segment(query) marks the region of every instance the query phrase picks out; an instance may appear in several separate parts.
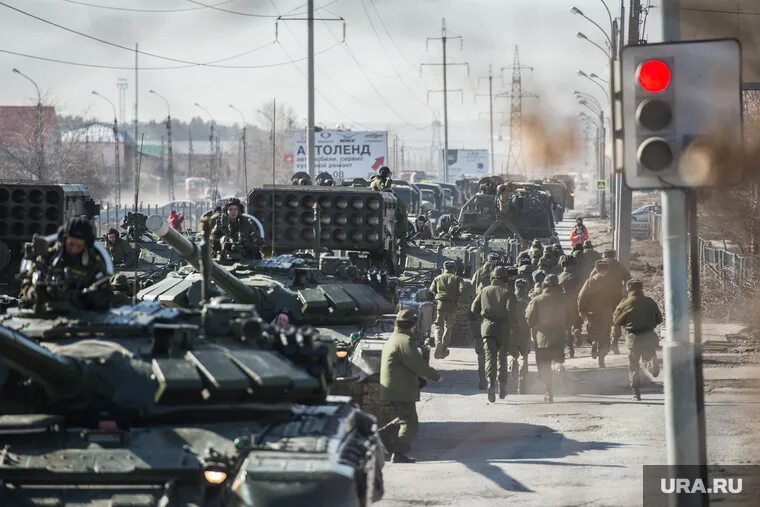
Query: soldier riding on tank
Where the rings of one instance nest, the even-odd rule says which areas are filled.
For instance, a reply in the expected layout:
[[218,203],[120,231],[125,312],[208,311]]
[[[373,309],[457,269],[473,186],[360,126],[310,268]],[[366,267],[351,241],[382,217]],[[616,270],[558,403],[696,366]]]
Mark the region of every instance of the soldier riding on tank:
[[259,248],[260,235],[256,224],[252,218],[244,214],[245,208],[238,198],[230,198],[220,212],[211,216],[210,223],[213,255],[218,258],[224,260],[256,259],[262,257]]

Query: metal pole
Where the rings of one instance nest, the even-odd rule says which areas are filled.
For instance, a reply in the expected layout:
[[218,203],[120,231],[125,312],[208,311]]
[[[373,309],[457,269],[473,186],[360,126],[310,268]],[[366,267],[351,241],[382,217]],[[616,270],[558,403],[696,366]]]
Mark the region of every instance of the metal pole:
[[[605,156],[606,146],[606,130],[603,123],[603,117],[600,112],[601,131],[600,142],[600,155],[599,153],[600,161],[600,180],[606,180],[606,160]],[[602,191],[600,198],[600,218],[604,218],[607,214],[606,207],[606,191]]]
[[[138,162],[138,146],[137,142],[138,134],[138,92],[139,88],[138,75],[138,56],[139,54],[137,42],[135,45],[135,97],[134,114],[134,139],[135,151],[133,163],[133,169],[135,180],[137,182]],[[137,192],[138,188],[134,188],[135,192]]]
[[447,42],[445,23],[445,18],[442,21],[442,32],[443,66],[443,82],[444,110],[444,142],[443,179],[444,183],[448,183],[448,151],[449,147],[448,134],[448,118],[447,95],[447,69],[446,40]]
[[[696,353],[694,343],[690,342],[687,279],[688,245],[686,211],[686,196],[682,190],[662,190],[663,219],[663,252],[665,283],[666,335],[664,350],[664,374],[666,429],[666,440],[668,464],[676,468],[677,477],[689,478],[694,476],[678,469],[687,465],[705,465],[700,450],[705,446],[700,433],[697,376],[695,364]],[[663,0],[661,5],[663,14],[662,37],[665,42],[680,40],[680,11],[679,0]],[[701,495],[671,495],[671,504],[680,507],[702,505]]]
[[493,119],[493,95],[492,82],[493,78],[491,66],[489,64],[489,103],[490,125],[490,139],[491,161],[491,167],[489,173],[493,174],[494,168],[494,142]]
[[120,138],[118,128],[118,120],[116,116],[114,118],[114,126],[113,128],[115,140],[115,170],[116,188],[115,201],[117,208],[120,204],[121,200],[121,191],[120,158]]
[[246,141],[247,127],[244,125],[242,134],[243,152],[243,168],[244,172],[245,194],[247,198],[249,188],[248,184],[247,163],[247,139]]
[[276,171],[276,98],[273,99],[272,122],[272,211],[271,215],[272,219],[271,240],[271,257],[275,257],[275,216],[276,212],[275,197]]
[[308,171],[311,180],[314,181],[316,176],[315,155],[315,82],[314,59],[314,0],[308,0],[307,15],[308,37],[308,105],[307,148],[308,159],[307,163]]

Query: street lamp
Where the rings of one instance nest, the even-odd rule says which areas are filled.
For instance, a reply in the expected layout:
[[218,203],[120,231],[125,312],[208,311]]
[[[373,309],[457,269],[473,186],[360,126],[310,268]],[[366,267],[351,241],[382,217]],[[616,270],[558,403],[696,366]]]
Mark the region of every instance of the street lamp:
[[215,168],[216,164],[215,134],[214,130],[215,128],[215,123],[214,119],[208,110],[203,106],[197,102],[193,104],[207,114],[211,122],[209,142],[210,142],[210,150],[209,179],[211,187],[211,191],[212,199],[216,199],[217,188],[216,181],[217,181]]
[[584,14],[581,10],[576,7],[571,7],[571,13],[579,15],[590,22],[600,30],[605,37],[607,41],[608,45],[611,49],[614,48],[614,45],[611,38],[603,28],[599,24],[589,17]]
[[115,201],[117,212],[121,204],[121,182],[120,159],[120,142],[118,126],[118,119],[115,106],[112,101],[105,96],[100,94],[94,90],[90,93],[106,101],[111,107],[114,115],[113,126],[113,131],[115,143],[115,178],[116,182]]
[[173,157],[173,153],[171,129],[171,120],[170,105],[164,96],[150,88],[149,93],[153,94],[160,98],[165,104],[167,108],[167,118],[166,122],[168,149],[168,179],[169,197],[170,201],[174,201],[175,199]]
[[579,31],[576,35],[577,38],[586,40],[586,41],[600,49],[605,55],[608,59],[612,59],[609,51],[597,43],[590,39],[583,33]]
[[586,78],[596,85],[600,87],[604,93],[608,100],[609,100],[609,94],[607,90],[604,86],[583,71],[578,69],[577,74],[580,76]]
[[[247,198],[248,192],[247,162],[247,152],[246,148],[247,142],[246,140],[247,124],[245,117],[241,110],[240,110],[233,105],[229,103],[228,107],[235,111],[240,115],[242,122],[242,135],[243,157],[244,182],[245,184],[245,195]],[[239,171],[238,173],[238,179],[239,177]]]
[[590,77],[594,79],[598,80],[606,84],[609,84],[609,81],[605,79],[601,78],[601,77],[594,73],[590,73],[589,76]]
[[43,138],[42,111],[41,93],[38,85],[33,79],[26,75],[16,68],[12,68],[12,72],[17,74],[31,82],[35,88],[38,100],[37,103],[37,122],[35,132],[37,157],[37,175],[39,180],[43,179],[45,164]]
[[573,91],[574,96],[579,99],[588,99],[592,100],[597,107],[601,110],[602,106],[600,102],[593,95],[575,90],[576,91]]

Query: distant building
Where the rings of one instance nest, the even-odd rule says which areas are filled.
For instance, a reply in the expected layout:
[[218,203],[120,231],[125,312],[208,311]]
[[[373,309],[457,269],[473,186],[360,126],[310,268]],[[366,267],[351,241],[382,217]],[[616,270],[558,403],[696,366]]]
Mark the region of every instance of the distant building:
[[55,108],[51,106],[43,106],[39,108],[35,106],[0,106],[0,145],[9,148],[27,148],[36,144],[36,135],[40,128],[44,146],[55,136]]

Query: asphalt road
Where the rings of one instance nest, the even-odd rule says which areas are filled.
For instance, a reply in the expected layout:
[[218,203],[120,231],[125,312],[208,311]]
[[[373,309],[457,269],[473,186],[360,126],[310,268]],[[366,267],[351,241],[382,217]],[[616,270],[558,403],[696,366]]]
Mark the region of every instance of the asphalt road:
[[[568,361],[565,385],[555,388],[555,403],[545,405],[531,354],[530,395],[511,394],[504,400],[488,403],[484,392],[477,390],[476,357],[471,349],[453,349],[449,358],[432,362],[444,375],[444,383],[427,386],[418,407],[421,424],[419,437],[410,454],[419,461],[415,464],[387,464],[385,468],[386,494],[377,507],[420,505],[489,506],[518,505],[564,506],[569,505],[642,505],[642,464],[666,464],[663,386],[655,381],[642,388],[643,401],[633,400],[628,386],[624,346],[619,356],[609,356],[606,370],[596,369],[587,348],[578,349],[577,358]],[[760,464],[757,437],[760,433],[760,369],[757,356],[709,355],[705,357],[707,433],[709,462],[725,464]],[[510,377],[510,388],[517,387]]]

